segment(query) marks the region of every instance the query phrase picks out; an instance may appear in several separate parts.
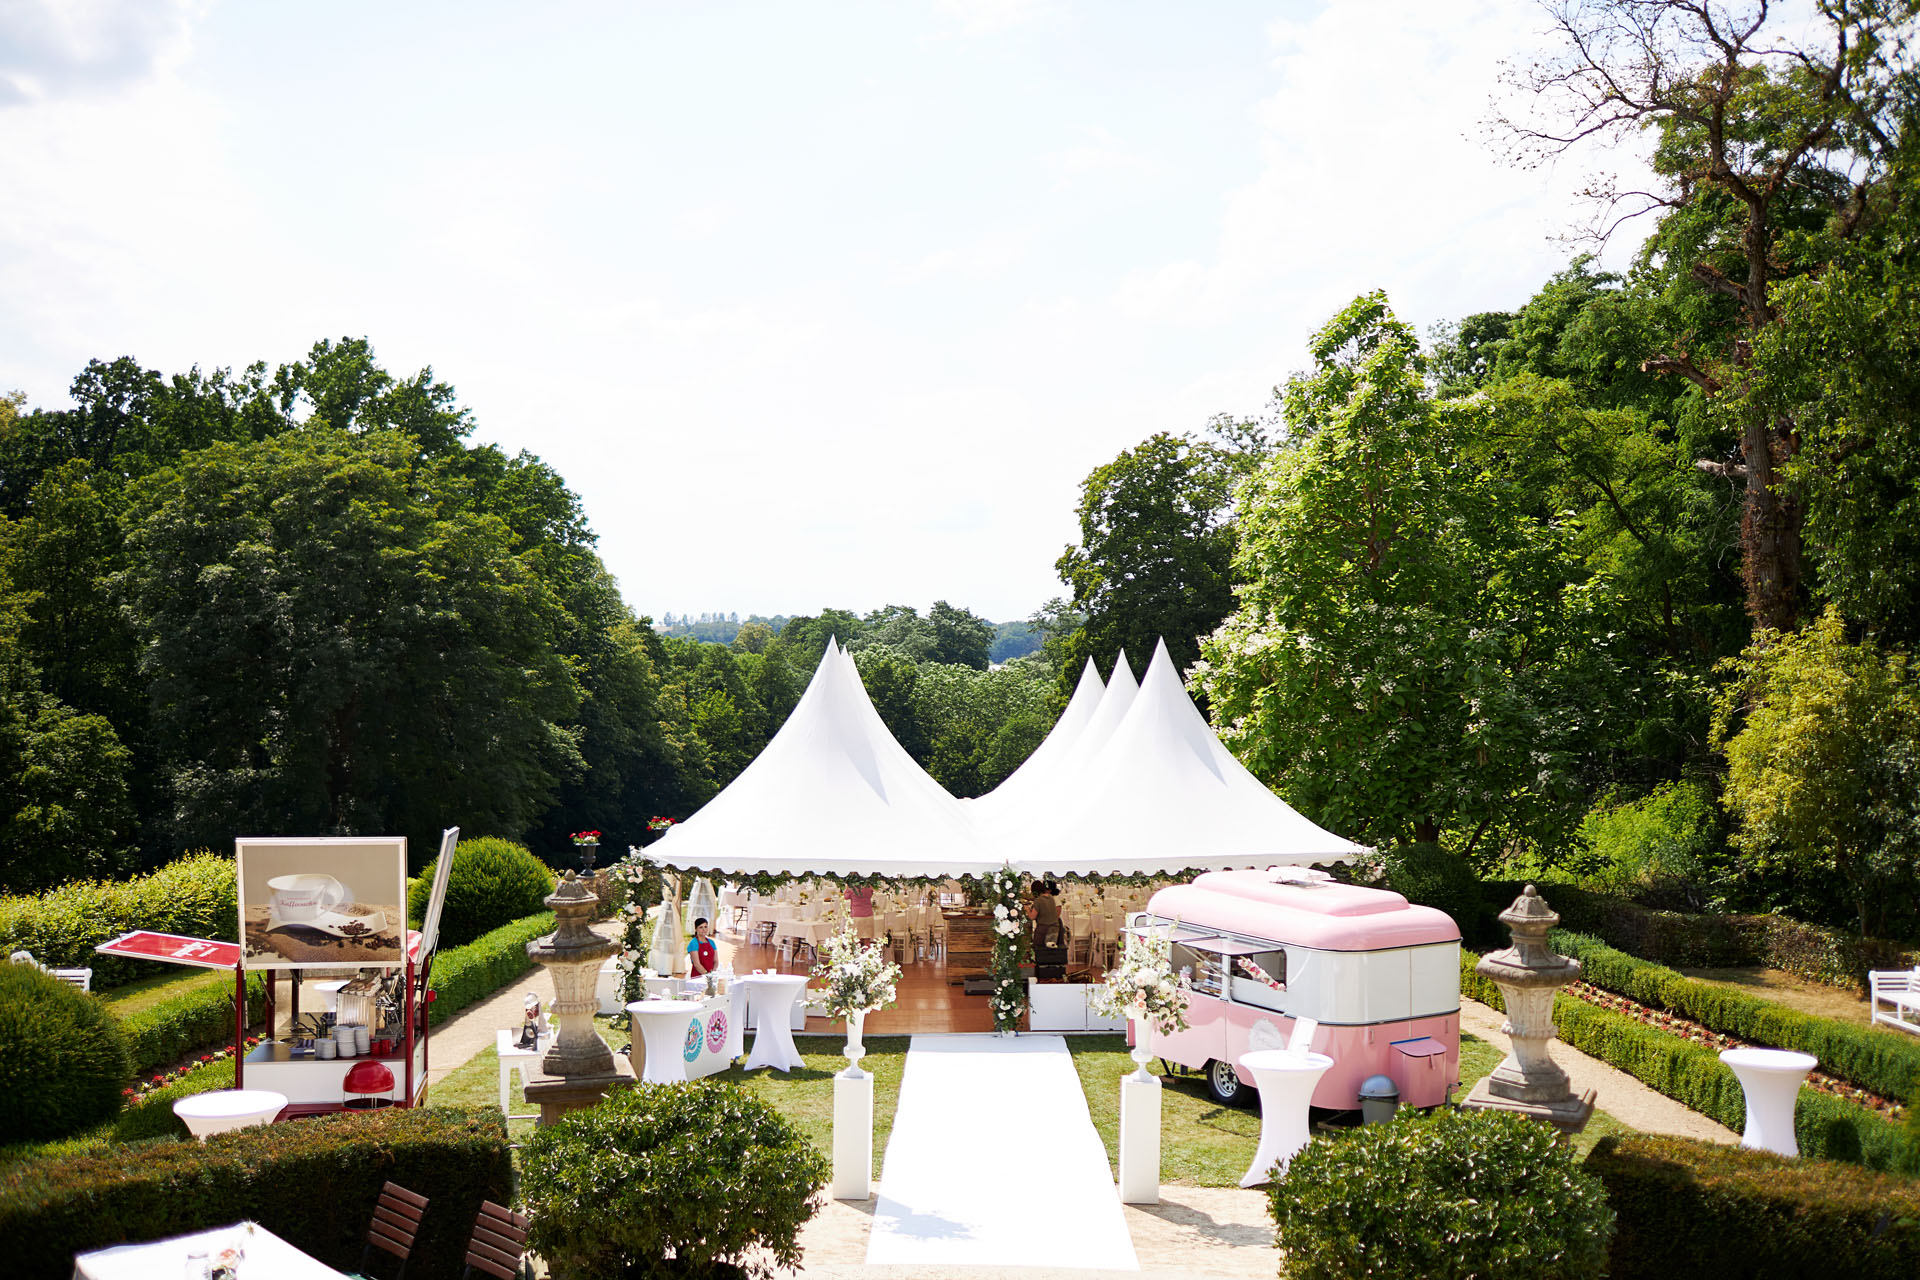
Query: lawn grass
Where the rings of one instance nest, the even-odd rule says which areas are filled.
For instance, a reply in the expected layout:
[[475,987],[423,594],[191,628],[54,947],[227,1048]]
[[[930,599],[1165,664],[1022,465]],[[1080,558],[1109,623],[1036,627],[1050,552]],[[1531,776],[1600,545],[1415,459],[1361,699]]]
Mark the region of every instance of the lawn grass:
[[196,969],[189,969],[183,972],[162,973],[104,991],[96,993],[116,1017],[123,1018],[139,1013],[196,988],[218,986],[228,991],[233,990],[234,980],[231,971]]
[[[1161,1097],[1161,1182],[1214,1187],[1236,1187],[1252,1161],[1258,1146],[1260,1119],[1258,1109],[1222,1105],[1213,1101],[1200,1077],[1166,1077]],[[1120,1080],[1134,1068],[1123,1034],[1066,1036],[1066,1043],[1080,1078],[1091,1118],[1106,1147],[1110,1166],[1117,1168]]]

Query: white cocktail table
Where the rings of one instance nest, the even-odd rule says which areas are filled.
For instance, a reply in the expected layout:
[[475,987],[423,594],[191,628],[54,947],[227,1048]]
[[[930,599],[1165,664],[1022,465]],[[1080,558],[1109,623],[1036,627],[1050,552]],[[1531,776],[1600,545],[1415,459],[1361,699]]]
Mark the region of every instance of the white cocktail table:
[[1312,1094],[1321,1077],[1335,1064],[1331,1057],[1314,1052],[1296,1056],[1285,1049],[1254,1050],[1241,1055],[1238,1063],[1254,1074],[1259,1092],[1262,1117],[1259,1145],[1251,1167],[1240,1181],[1242,1188],[1268,1184],[1276,1164],[1283,1168],[1309,1141],[1308,1117]]
[[1734,1072],[1743,1090],[1746,1108],[1745,1127],[1741,1145],[1790,1157],[1799,1156],[1795,1128],[1795,1106],[1800,1085],[1819,1061],[1813,1055],[1793,1051],[1748,1047],[1720,1051],[1719,1058]]
[[286,1094],[265,1090],[234,1090],[228,1089],[197,1094],[176,1100],[172,1110],[186,1125],[192,1135],[201,1140],[212,1134],[271,1122],[289,1104]]
[[735,982],[750,990],[754,1006],[756,1033],[752,1049],[744,1068],[749,1070],[766,1066],[786,1073],[805,1063],[794,1044],[789,1023],[793,1005],[808,981],[807,976],[798,974],[761,974],[738,977]]
[[189,1254],[203,1254],[211,1265],[224,1248],[237,1248],[245,1253],[239,1269],[242,1277],[272,1277],[276,1280],[339,1280],[344,1274],[327,1267],[255,1223],[238,1224],[152,1242],[122,1245],[77,1255],[74,1260],[74,1280],[167,1280],[182,1276]]
[[689,1026],[704,1007],[701,1002],[676,1000],[643,1000],[629,1003],[626,1008],[632,1018],[636,1037],[644,1040],[645,1054],[641,1081],[654,1083],[686,1083],[688,1079],[684,1054]]

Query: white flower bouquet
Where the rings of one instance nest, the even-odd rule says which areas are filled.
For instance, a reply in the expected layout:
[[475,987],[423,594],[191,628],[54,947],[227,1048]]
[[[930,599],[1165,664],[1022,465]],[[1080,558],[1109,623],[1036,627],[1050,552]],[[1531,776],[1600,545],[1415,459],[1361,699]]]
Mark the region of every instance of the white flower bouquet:
[[891,1006],[897,998],[897,985],[902,973],[900,966],[887,960],[881,947],[865,945],[848,926],[823,941],[819,948],[820,958],[811,975],[825,985],[825,992],[817,1003],[831,1019],[845,1019],[852,1015],[868,1013]]
[[1143,928],[1129,934],[1122,957],[1116,967],[1106,973],[1104,985],[1090,995],[1092,1007],[1105,1017],[1122,1017],[1149,1024],[1156,1035],[1168,1035],[1188,1028],[1186,991],[1172,971],[1170,928]]

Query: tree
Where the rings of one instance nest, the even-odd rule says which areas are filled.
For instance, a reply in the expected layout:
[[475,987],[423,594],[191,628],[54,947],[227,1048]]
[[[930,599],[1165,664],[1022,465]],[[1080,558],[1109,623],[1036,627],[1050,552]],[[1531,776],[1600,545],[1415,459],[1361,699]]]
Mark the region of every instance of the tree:
[[1477,424],[1478,406],[1433,404],[1415,338],[1377,293],[1355,300],[1312,339],[1315,367],[1286,386],[1287,423],[1298,445],[1271,458],[1242,492],[1239,607],[1205,643],[1196,673],[1222,737],[1252,769],[1316,821],[1354,837],[1377,842],[1451,840],[1463,855],[1520,839],[1551,847],[1585,809],[1581,775],[1587,745],[1603,728],[1613,671],[1599,608],[1572,553],[1567,525],[1532,517],[1521,487],[1491,471],[1460,465],[1460,444]]
[[156,743],[169,792],[176,847],[224,843],[235,833],[400,831],[424,839],[453,821],[476,833],[518,836],[551,800],[557,777],[581,768],[576,737],[560,727],[578,705],[579,687],[553,642],[562,618],[552,594],[514,552],[506,523],[444,500],[445,470],[421,459],[411,437],[384,431],[356,437],[322,427],[244,445],[215,444],[144,480],[134,490],[127,566],[117,585],[143,647],[141,671],[150,683]]
[[1736,665],[1737,678],[1719,704],[1715,738],[1726,750],[1728,770],[1723,800],[1736,820],[1735,842],[1760,871],[1782,864],[1804,890],[1834,885],[1845,896],[1862,936],[1874,935],[1890,918],[1908,918],[1920,885],[1920,694],[1908,656],[1867,643],[1849,643],[1840,613],[1831,608],[1801,634],[1764,637]]
[[1657,139],[1652,166],[1662,185],[1654,191],[1619,191],[1606,182],[1591,191],[1601,211],[1593,234],[1602,238],[1627,219],[1662,210],[1662,219],[1642,258],[1669,278],[1677,312],[1689,318],[1644,355],[1643,370],[1685,378],[1715,400],[1738,433],[1737,459],[1700,458],[1695,465],[1743,486],[1742,553],[1748,612],[1759,627],[1790,630],[1799,614],[1802,590],[1801,506],[1783,481],[1801,441],[1793,418],[1750,397],[1753,344],[1779,317],[1772,293],[1776,282],[1820,265],[1790,252],[1791,232],[1824,225],[1844,239],[1879,217],[1893,197],[1887,178],[1909,89],[1904,40],[1913,0],[1819,0],[1815,34],[1801,40],[1793,30],[1797,15],[1777,18],[1767,0],[1545,0],[1561,47],[1557,55],[1514,71],[1511,82],[1525,103],[1526,119],[1499,118],[1496,124],[1524,160],[1551,158],[1593,139],[1614,144],[1651,128]]
[[1228,518],[1237,463],[1220,446],[1159,433],[1096,469],[1083,481],[1078,513],[1082,541],[1066,549],[1055,565],[1061,577],[1073,590],[1073,608],[1086,614],[1083,628],[1063,645],[1057,679],[1069,690],[1088,656],[1095,656],[1106,670],[1121,647],[1143,659],[1163,637],[1175,665],[1184,669],[1199,656],[1199,639],[1213,630],[1233,607],[1232,572],[1235,531]]
[[989,654],[996,637],[995,625],[963,608],[956,608],[944,600],[936,600],[927,618],[934,637],[930,660],[938,663],[953,664],[985,671],[989,663]]

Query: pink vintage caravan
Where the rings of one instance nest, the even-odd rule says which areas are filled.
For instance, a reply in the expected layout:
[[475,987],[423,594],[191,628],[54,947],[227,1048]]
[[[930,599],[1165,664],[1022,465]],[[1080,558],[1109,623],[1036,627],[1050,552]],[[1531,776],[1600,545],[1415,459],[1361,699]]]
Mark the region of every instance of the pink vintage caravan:
[[1173,925],[1173,965],[1189,985],[1189,1030],[1152,1040],[1152,1051],[1170,1062],[1204,1073],[1213,1096],[1222,1101],[1247,1100],[1254,1081],[1234,1064],[1251,1047],[1275,1047],[1291,1036],[1296,1016],[1318,1019],[1311,1049],[1335,1059],[1313,1095],[1313,1106],[1341,1110],[1358,1108],[1360,1084],[1373,1075],[1393,1078],[1405,1106],[1438,1106],[1458,1083],[1460,931],[1452,919],[1437,909],[1411,904],[1397,893],[1338,883],[1319,871],[1277,867],[1269,870],[1212,872],[1156,893],[1135,925]]

